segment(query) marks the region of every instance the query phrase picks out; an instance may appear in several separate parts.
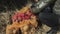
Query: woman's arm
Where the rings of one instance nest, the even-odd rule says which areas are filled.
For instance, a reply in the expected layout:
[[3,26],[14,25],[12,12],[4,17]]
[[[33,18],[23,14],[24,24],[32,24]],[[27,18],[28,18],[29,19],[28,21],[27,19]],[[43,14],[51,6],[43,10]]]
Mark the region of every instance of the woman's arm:
[[55,1],[56,0],[43,0],[39,1],[39,2],[34,4],[34,7],[32,7],[32,13],[38,13],[46,7],[51,3]]

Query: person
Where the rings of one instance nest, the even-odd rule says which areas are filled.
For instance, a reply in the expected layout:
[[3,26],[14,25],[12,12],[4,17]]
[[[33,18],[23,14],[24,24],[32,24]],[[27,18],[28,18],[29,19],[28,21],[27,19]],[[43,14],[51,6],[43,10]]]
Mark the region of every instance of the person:
[[53,10],[55,3],[57,0],[39,0],[36,4],[35,2],[33,6],[32,4],[32,13],[39,15],[39,17],[38,15],[40,23],[39,24],[43,23],[52,28],[51,29],[51,30],[48,31],[47,34],[56,34],[58,29],[58,23],[59,25],[58,21],[59,23],[58,16],[57,14],[53,12]]

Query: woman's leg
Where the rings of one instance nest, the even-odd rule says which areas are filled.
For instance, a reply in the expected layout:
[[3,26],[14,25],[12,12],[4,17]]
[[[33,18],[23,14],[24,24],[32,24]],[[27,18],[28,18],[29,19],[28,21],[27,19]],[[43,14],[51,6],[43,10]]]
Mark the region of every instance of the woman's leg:
[[51,30],[48,31],[47,34],[57,34],[58,28],[58,26],[54,26],[56,27],[52,27]]

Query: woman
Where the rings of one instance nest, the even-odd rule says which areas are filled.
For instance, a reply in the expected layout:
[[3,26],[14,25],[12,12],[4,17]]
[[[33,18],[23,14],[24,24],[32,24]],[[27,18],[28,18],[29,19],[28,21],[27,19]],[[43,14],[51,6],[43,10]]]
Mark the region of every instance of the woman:
[[32,13],[39,15],[38,17],[40,18],[38,18],[40,22],[39,25],[42,23],[46,24],[47,26],[51,27],[51,30],[48,31],[47,34],[56,34],[58,29],[58,16],[55,14],[54,14],[52,10],[54,9],[52,9],[56,0],[43,0],[39,1],[32,6]]

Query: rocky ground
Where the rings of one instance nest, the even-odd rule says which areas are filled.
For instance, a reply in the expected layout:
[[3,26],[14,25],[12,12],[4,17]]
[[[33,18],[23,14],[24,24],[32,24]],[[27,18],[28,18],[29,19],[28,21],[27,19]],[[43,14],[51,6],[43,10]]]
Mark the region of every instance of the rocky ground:
[[[11,23],[10,22],[10,15],[13,13],[5,12],[7,13],[3,12],[5,13],[0,13],[0,34],[5,34],[6,32],[5,33],[6,29],[7,24]],[[47,31],[51,29],[51,28],[45,25],[44,24],[42,30],[41,28],[35,33],[38,34],[46,34]],[[60,34],[60,32],[59,30],[57,34]]]
[[3,12],[1,13],[0,14],[0,34],[5,34],[7,24],[11,23],[10,22],[10,13],[8,12]]

